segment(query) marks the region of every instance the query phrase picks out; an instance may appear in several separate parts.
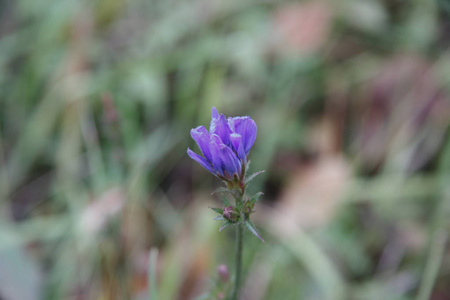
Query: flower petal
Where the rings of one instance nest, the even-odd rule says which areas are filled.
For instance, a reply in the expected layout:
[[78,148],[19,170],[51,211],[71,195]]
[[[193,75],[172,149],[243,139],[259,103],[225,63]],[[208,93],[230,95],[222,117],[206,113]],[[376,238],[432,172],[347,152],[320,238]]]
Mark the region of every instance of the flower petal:
[[242,141],[242,137],[240,134],[236,133],[232,133],[230,136],[230,138],[231,144],[239,159],[244,160],[242,161],[246,162],[246,156],[243,145]]
[[257,132],[257,127],[255,123],[250,117],[246,116],[244,117],[237,117],[228,119],[229,126],[233,132],[240,134],[242,137],[242,141],[246,155],[250,152],[250,150],[253,145],[256,138]]
[[220,150],[220,145],[224,145],[223,144],[219,136],[215,134],[212,134],[210,142],[209,147],[212,158],[211,162],[215,170],[222,176],[224,176],[222,164],[222,162]]
[[212,119],[216,119],[219,118],[219,114],[216,108],[213,106],[212,109]]
[[240,161],[236,155],[231,148],[227,146],[222,144],[220,147],[220,150],[223,168],[232,178],[233,174],[237,174],[238,175],[238,177],[241,172],[241,165]]
[[210,135],[209,133],[204,126],[200,126],[198,127],[190,130],[192,131],[190,132],[192,137],[196,142],[205,158],[210,161],[211,161],[211,154],[209,149]]
[[187,151],[190,157],[216,176],[227,181],[232,180],[235,175],[242,176],[242,170],[247,162],[247,157],[256,139],[257,129],[256,123],[249,116],[230,118],[227,120],[225,116],[219,113],[215,107],[213,107],[209,133],[204,126],[200,126],[191,130],[191,136],[196,142],[202,152],[203,156],[196,153],[189,149]]
[[217,125],[215,125],[217,122],[220,116],[216,108],[213,105],[212,109],[212,113],[210,125],[209,131],[212,135],[212,129]]
[[194,152],[190,149],[188,147],[187,151],[188,155],[194,160],[204,167],[204,168],[210,172],[215,175],[215,173],[214,169],[210,163],[203,157]]
[[231,130],[229,126],[226,118],[222,113],[219,117],[219,115],[214,106],[212,112],[212,117],[209,130],[210,134],[218,134],[225,145],[229,145],[230,140],[229,139],[229,135],[231,134]]

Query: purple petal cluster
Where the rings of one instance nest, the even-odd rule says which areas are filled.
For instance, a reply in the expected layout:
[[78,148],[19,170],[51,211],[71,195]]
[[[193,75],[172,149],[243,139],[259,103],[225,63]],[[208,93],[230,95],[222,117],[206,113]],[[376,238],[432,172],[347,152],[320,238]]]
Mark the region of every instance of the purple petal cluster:
[[244,174],[247,157],[256,138],[257,130],[256,124],[249,116],[240,117],[226,118],[224,114],[219,114],[216,108],[212,107],[212,116],[209,131],[203,126],[191,129],[191,135],[199,147],[203,156],[199,155],[188,148],[187,153],[193,159],[214,175],[225,180],[231,181],[235,176],[240,179]]

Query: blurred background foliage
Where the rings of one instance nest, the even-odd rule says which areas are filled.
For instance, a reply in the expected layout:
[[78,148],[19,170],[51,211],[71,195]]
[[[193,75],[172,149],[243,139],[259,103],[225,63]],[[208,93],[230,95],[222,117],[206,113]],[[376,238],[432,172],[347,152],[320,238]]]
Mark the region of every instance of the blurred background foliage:
[[233,269],[234,230],[218,233],[219,223],[212,220],[214,213],[207,208],[219,202],[210,192],[221,183],[186,156],[186,147],[197,149],[189,134],[190,127],[209,124],[211,106],[230,116],[249,115],[258,123],[258,137],[251,153],[252,171],[267,170],[250,186],[250,192],[264,191],[263,201],[258,204],[255,221],[267,243],[263,244],[247,233],[244,257],[245,278],[242,299],[433,300],[450,299],[450,257],[448,237],[450,205],[450,89],[450,2],[446,0],[344,0],[340,1],[170,0],[0,0],[0,298],[6,300],[56,299],[182,299],[220,299],[230,286],[215,270],[222,263]]

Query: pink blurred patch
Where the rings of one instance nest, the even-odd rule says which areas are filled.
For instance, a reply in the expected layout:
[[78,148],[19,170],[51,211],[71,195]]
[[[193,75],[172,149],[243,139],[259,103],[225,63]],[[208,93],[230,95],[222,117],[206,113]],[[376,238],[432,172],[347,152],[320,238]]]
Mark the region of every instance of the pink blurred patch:
[[309,54],[319,49],[325,42],[329,35],[332,13],[331,8],[327,3],[320,1],[288,4],[284,5],[275,12],[274,21],[275,48],[279,51],[294,54]]
[[324,226],[330,222],[348,185],[350,177],[349,165],[341,156],[327,156],[308,167],[303,166],[293,173],[284,190],[277,204],[277,209],[280,213],[278,218],[273,219],[273,224],[281,234],[295,234],[296,228],[293,224],[297,224],[303,228],[319,228]]
[[94,235],[98,233],[104,226],[110,218],[119,213],[124,205],[125,201],[125,197],[123,191],[118,188],[112,188],[101,195],[92,202],[86,208],[83,212],[80,219],[80,225],[83,232],[89,233]]

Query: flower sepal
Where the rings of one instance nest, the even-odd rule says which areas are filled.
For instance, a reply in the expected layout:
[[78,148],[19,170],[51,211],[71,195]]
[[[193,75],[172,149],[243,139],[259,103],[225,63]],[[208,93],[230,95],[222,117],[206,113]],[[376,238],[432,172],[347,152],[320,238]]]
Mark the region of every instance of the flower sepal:
[[210,207],[212,210],[220,215],[224,214],[223,213],[223,208]]
[[263,238],[261,236],[257,230],[255,226],[248,217],[244,222],[245,227],[254,235],[263,242],[265,242]]
[[256,172],[252,174],[246,178],[244,179],[244,183],[245,187],[254,179],[259,175],[265,172],[265,170],[261,170],[261,171]]
[[222,225],[219,230],[220,233],[223,229],[224,229],[230,226],[237,225],[237,223],[229,222],[231,221],[226,220]]
[[263,192],[259,192],[257,193],[253,196],[253,197],[248,200],[253,206],[254,204],[255,206],[256,202],[258,202],[260,197],[265,194],[261,193]]

